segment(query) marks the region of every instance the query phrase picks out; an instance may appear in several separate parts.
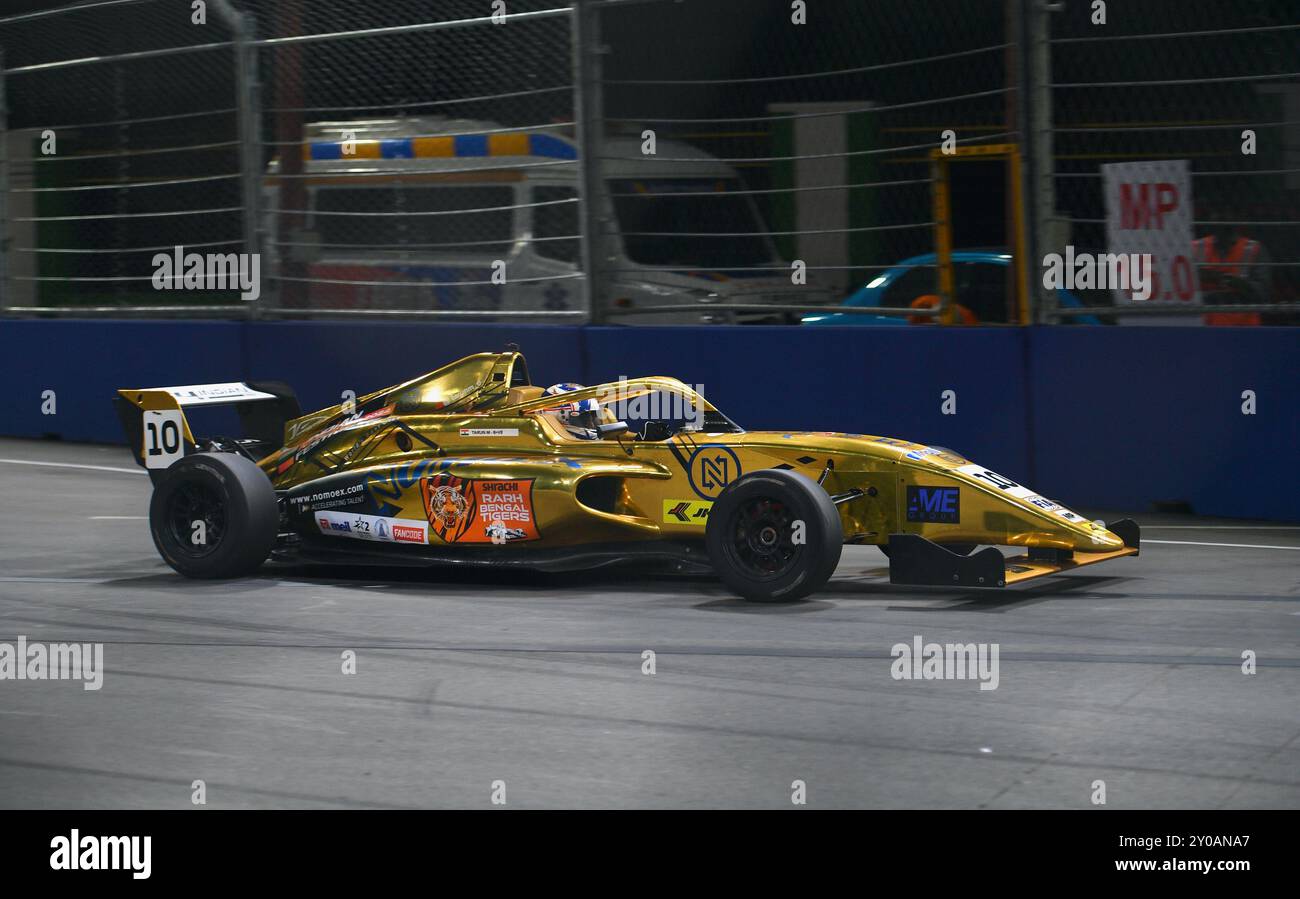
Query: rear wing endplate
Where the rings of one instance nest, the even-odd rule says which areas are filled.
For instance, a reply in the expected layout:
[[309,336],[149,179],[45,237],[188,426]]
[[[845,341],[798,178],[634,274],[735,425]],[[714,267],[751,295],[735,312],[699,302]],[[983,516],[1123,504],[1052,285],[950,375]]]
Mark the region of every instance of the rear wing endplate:
[[279,382],[229,382],[223,383],[118,390],[114,405],[137,463],[154,474],[163,470],[185,455],[196,452],[200,436],[194,435],[184,410],[196,407],[236,406],[242,431],[240,442],[260,459],[283,446],[285,423],[302,414],[293,389]]

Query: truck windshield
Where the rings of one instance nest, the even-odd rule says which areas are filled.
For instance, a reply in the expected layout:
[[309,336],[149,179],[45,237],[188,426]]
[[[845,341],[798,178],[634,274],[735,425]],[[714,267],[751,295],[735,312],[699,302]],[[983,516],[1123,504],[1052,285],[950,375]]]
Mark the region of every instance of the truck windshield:
[[760,265],[775,261],[761,224],[747,195],[736,193],[744,187],[738,179],[611,179],[610,188],[627,256],[638,265],[722,269]]
[[399,186],[329,186],[316,189],[313,222],[322,244],[338,252],[356,249],[401,251],[406,250],[483,255],[508,253],[514,237],[513,220],[514,189],[512,185],[445,185],[431,187]]

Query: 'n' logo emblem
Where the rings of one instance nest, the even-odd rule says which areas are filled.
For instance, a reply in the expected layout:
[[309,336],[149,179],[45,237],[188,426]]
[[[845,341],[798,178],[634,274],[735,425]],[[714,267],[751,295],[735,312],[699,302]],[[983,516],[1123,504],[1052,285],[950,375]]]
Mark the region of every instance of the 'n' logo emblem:
[[741,464],[737,455],[731,448],[716,444],[706,444],[696,448],[685,465],[691,486],[699,497],[706,500],[716,500],[723,489],[743,473]]
[[702,460],[701,487],[706,490],[719,489],[729,483],[728,470],[728,460],[720,454],[711,459],[706,458]]

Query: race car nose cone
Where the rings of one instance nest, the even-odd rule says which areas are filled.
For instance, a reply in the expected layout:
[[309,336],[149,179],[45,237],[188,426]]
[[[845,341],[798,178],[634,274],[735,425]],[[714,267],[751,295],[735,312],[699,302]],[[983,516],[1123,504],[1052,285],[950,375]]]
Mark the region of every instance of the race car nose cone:
[[1114,533],[1103,527],[1098,528],[1095,523],[1090,537],[1090,545],[1086,544],[1076,547],[1080,550],[1096,552],[1117,550],[1124,547],[1124,541]]

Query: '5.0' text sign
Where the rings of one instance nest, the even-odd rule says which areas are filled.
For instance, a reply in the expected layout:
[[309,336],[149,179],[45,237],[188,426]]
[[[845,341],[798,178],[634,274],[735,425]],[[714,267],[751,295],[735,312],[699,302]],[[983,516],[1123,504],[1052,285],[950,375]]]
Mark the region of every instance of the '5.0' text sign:
[[[1139,299],[1131,289],[1114,291],[1116,304],[1143,302],[1169,304],[1200,303],[1198,279],[1192,256],[1192,188],[1187,160],[1162,161],[1107,164],[1102,167],[1107,216],[1107,251],[1112,254],[1125,254],[1121,261],[1148,255],[1152,265],[1149,300]],[[1137,279],[1130,278],[1120,283],[1135,284]]]

